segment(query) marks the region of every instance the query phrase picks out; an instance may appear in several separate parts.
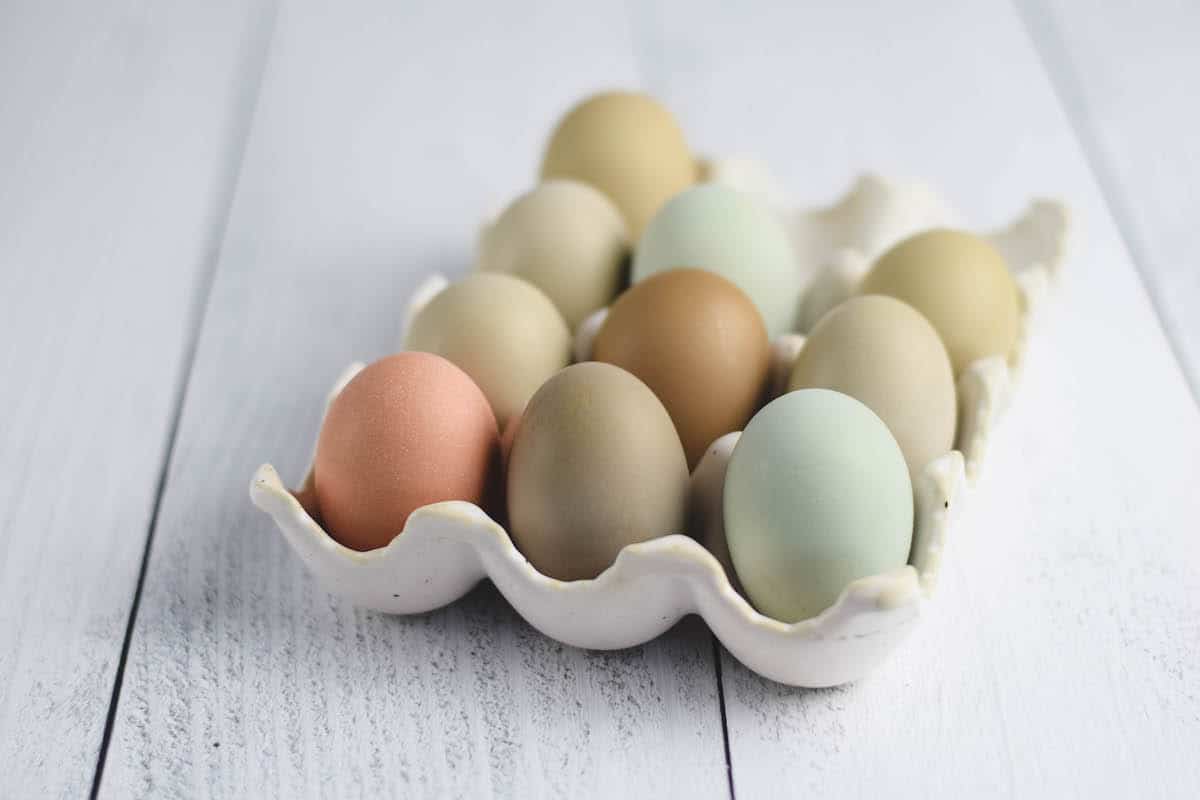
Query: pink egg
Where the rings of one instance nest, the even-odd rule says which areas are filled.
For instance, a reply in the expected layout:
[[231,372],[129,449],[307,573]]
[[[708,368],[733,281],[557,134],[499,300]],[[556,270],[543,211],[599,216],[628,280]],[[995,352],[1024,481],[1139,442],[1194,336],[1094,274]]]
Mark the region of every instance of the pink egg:
[[411,512],[422,506],[446,500],[463,500],[485,506],[498,479],[500,446],[497,422],[485,395],[466,373],[444,358],[429,353],[405,352],[373,362],[354,377],[332,403],[320,432],[314,466],[314,486],[317,503],[326,531],[343,545],[362,551],[386,546],[403,528]]

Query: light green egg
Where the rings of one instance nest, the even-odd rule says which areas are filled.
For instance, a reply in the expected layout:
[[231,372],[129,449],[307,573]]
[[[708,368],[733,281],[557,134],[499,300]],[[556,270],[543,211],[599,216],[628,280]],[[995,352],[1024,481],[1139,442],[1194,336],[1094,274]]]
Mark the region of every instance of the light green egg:
[[824,389],[804,389],[783,395],[765,406],[747,425],[732,453],[723,489],[725,530],[733,566],[751,602],[764,614],[787,623],[810,618],[832,605],[849,582],[905,565],[911,546],[914,510],[912,488],[904,456],[885,424],[864,404],[842,393]]
[[717,184],[704,184],[676,194],[652,219],[636,247],[631,278],[636,282],[662,271],[685,267],[704,269],[722,276],[742,289],[757,305],[771,338],[794,329],[800,290],[800,281],[793,248],[781,223],[766,206],[750,196]]

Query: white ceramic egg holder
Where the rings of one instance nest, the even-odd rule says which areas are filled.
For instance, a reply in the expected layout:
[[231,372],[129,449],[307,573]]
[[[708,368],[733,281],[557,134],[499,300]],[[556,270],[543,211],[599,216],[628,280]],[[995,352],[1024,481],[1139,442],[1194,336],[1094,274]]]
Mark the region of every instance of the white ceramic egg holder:
[[[472,503],[442,502],[413,511],[402,533],[383,548],[363,553],[341,546],[314,521],[268,463],[257,470],[249,489],[254,504],[272,516],[285,538],[326,590],[345,597],[358,606],[400,615],[425,612],[453,602],[484,578],[490,579],[521,616],[544,634],[573,646],[598,650],[632,647],[662,634],[688,613],[698,613],[729,652],[756,673],[786,684],[810,687],[836,686],[867,674],[911,631],[935,588],[945,542],[962,506],[967,483],[977,477],[991,431],[1006,407],[1020,367],[1035,310],[1063,260],[1068,221],[1065,207],[1040,199],[1008,228],[984,235],[1004,254],[1021,290],[1022,324],[1019,345],[1007,361],[998,356],[974,363],[958,378],[959,420],[956,449],[934,460],[914,478],[915,526],[909,565],[850,583],[832,606],[814,618],[788,625],[761,615],[734,589],[721,563],[729,560],[719,524],[704,533],[710,548],[680,533],[625,547],[611,566],[595,579],[565,582],[542,575],[519,552],[504,529]],[[955,224],[956,218],[927,187],[866,175],[839,202],[829,208],[782,214],[809,282],[801,303],[800,328],[805,331],[827,310],[851,295],[871,261],[888,246],[921,229]],[[730,433],[713,443],[692,476],[693,500],[718,519],[724,470],[739,433]],[[752,160],[728,159],[704,163],[705,177],[762,196],[775,207],[786,208],[765,170]],[[782,387],[804,337],[793,333],[774,342],[773,381]],[[586,358],[604,311],[582,324],[576,340],[576,357]],[[448,283],[434,275],[415,293],[408,319]],[[330,400],[362,366],[356,363],[339,379]],[[300,492],[312,489],[311,466]]]

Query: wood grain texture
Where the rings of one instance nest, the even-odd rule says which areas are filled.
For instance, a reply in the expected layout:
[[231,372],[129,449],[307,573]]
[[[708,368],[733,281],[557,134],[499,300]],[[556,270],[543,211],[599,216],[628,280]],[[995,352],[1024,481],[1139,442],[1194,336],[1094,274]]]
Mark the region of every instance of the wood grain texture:
[[0,6],[0,477],[0,793],[1,797],[81,797],[90,789],[187,356],[196,329],[195,298],[212,266],[244,117],[243,95],[262,18],[257,5],[242,3],[18,2]]
[[1032,193],[1062,196],[1079,218],[1074,254],[1036,335],[1015,406],[996,437],[983,480],[950,551],[934,613],[894,661],[860,684],[828,691],[792,690],[764,681],[726,657],[723,672],[735,794],[743,796],[877,797],[883,789],[897,797],[1196,797],[1200,780],[1200,558],[1199,519],[1200,417],[1171,354],[1131,259],[1019,17],[1008,4],[931,2],[813,7],[779,3],[745,14],[723,3],[659,2],[633,22],[644,82],[676,110],[704,150],[762,155],[804,202],[828,202],[863,168],[928,178],[978,225],[994,225],[1014,214]]
[[1200,400],[1200,250],[1200,201],[1195,188],[1200,184],[1200,150],[1196,146],[1200,117],[1197,77],[1200,73],[1200,5],[1182,0],[1106,3],[1101,14],[1080,0],[1043,0],[1020,3],[1026,22],[1073,122],[1131,253],[1144,278],[1194,394]]
[[395,618],[358,610],[318,589],[267,518],[250,505],[245,490],[254,468],[267,459],[297,481],[310,454],[326,389],[348,362],[387,354],[397,342],[404,301],[432,270],[460,273],[470,263],[476,225],[534,179],[541,141],[558,114],[585,91],[635,80],[627,27],[619,8],[582,13],[543,2],[500,8],[439,2],[414,8],[369,1],[343,4],[295,3],[282,7],[256,118],[184,408],[101,789],[101,796],[573,796],[668,795],[717,798],[728,793],[713,651],[708,631],[690,621],[646,646],[604,655],[560,646],[523,624],[490,586],[425,617]]

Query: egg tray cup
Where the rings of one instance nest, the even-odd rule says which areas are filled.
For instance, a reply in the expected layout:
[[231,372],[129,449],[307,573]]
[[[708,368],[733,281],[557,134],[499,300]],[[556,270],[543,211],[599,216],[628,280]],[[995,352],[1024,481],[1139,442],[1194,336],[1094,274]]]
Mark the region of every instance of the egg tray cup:
[[[984,235],[1005,257],[1021,292],[1021,331],[1014,353],[973,362],[957,379],[959,414],[956,449],[935,459],[914,476],[915,525],[909,564],[849,583],[834,604],[815,617],[789,624],[761,615],[738,592],[721,563],[729,561],[719,524],[707,547],[686,534],[671,534],[623,548],[612,565],[594,579],[565,582],[539,573],[516,548],[507,532],[474,504],[457,501],[435,503],[413,511],[402,532],[384,547],[365,552],[348,549],[329,536],[296,497],[313,497],[312,467],[295,495],[287,490],[270,463],[258,468],[249,486],[252,502],[272,517],[281,533],[323,588],[362,607],[393,614],[419,614],[453,603],[486,577],[524,619],[547,636],[579,648],[606,650],[636,646],[663,634],[687,614],[699,614],[730,654],[758,674],[792,686],[827,687],[857,680],[881,662],[912,631],[934,591],[946,543],[980,470],[990,435],[1011,399],[1035,313],[1063,260],[1069,218],[1064,205],[1037,199],[1009,227]],[[809,282],[800,306],[801,330],[807,330],[822,313],[852,295],[871,261],[889,245],[919,230],[955,224],[955,215],[925,186],[865,175],[833,207],[781,213]],[[748,158],[703,162],[704,177],[761,196],[775,208],[789,208],[764,168]],[[716,440],[692,474],[692,502],[719,513],[724,471],[740,432]],[[780,391],[805,337],[790,333],[773,342],[772,384]],[[576,358],[586,358],[604,310],[581,324],[576,341]],[[414,294],[408,319],[448,283],[434,275]],[[343,374],[330,395],[330,401],[363,365],[355,363]]]

